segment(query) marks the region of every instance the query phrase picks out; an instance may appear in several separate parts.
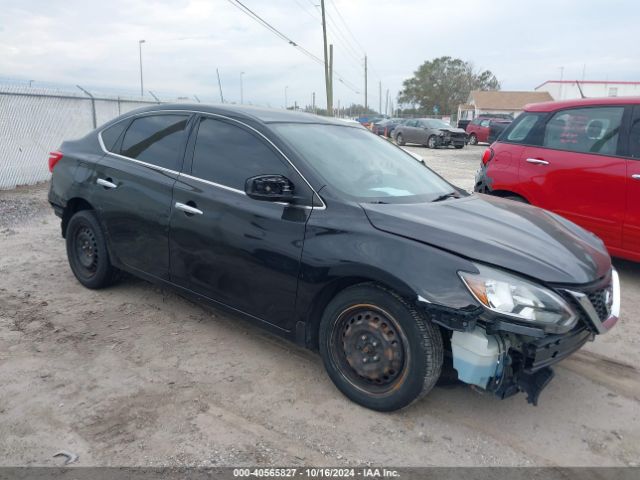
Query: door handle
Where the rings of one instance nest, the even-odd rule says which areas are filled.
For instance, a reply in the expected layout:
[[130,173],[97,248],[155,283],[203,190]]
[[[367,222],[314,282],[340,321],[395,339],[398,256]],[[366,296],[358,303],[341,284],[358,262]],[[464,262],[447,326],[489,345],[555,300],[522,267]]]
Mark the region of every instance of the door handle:
[[102,186],[106,188],[107,189],[114,189],[118,186],[111,181],[110,180],[112,179],[106,180],[107,179],[98,178],[96,182],[97,184]]
[[175,203],[175,208],[176,208],[183,211],[187,214],[194,215],[194,214],[201,215],[203,214],[203,211],[196,208],[192,206],[178,202]]
[[640,180],[640,174],[633,174],[631,177],[634,179],[639,180]]
[[528,159],[527,157],[526,162],[534,164],[545,165],[549,165],[549,162],[541,159],[529,158]]

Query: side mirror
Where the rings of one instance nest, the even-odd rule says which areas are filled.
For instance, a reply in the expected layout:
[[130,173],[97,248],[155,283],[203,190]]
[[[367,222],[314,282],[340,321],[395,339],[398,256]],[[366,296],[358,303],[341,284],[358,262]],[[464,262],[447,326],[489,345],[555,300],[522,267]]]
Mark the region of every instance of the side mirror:
[[277,202],[291,202],[294,198],[294,185],[285,177],[281,175],[260,175],[246,179],[245,186],[245,193],[251,198],[257,200]]

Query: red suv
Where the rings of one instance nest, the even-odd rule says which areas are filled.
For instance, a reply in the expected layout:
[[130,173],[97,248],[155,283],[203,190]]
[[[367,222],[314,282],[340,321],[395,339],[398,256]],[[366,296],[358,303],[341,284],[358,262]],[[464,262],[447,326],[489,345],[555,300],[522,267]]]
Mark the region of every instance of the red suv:
[[480,169],[476,177],[475,191],[527,202],[554,212],[593,232],[602,239],[612,255],[640,262],[640,98],[619,97],[551,102],[527,105],[524,111],[483,155]]
[[469,144],[475,145],[481,142],[492,142],[491,133],[491,129],[502,131],[513,121],[511,119],[479,117],[470,122],[467,126],[465,130],[467,134]]

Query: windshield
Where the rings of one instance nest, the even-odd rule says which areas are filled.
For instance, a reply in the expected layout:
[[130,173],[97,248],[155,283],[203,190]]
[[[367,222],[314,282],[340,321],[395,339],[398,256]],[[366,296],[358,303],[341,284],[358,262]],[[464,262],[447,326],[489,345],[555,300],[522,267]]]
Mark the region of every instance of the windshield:
[[366,130],[347,126],[312,124],[278,124],[273,126],[274,130],[299,153],[306,162],[328,185],[337,189],[342,193],[359,201],[369,202],[400,203],[430,201],[454,191],[453,187],[400,148]]
[[428,119],[430,120],[425,120],[425,121],[430,128],[451,128],[451,125],[441,120],[435,119]]

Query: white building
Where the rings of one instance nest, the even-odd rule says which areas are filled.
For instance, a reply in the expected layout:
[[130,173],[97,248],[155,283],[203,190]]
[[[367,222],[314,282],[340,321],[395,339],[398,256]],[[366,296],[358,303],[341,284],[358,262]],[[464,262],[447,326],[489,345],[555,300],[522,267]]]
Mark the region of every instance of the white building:
[[590,81],[568,80],[549,80],[534,89],[539,92],[547,92],[552,96],[554,100],[565,100],[582,98],[630,96],[640,96],[640,82],[620,81]]

